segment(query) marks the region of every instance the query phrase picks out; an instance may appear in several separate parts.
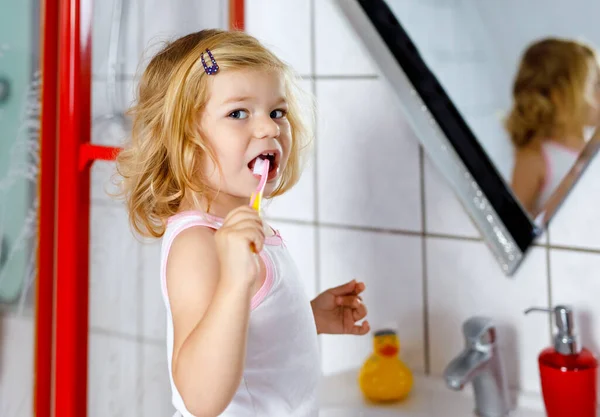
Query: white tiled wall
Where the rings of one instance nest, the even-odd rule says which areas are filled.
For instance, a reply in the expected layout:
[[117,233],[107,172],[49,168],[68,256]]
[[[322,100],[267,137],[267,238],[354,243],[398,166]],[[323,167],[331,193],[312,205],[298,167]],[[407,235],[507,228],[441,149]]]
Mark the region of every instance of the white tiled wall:
[[3,317],[0,321],[0,374],[0,415],[9,417],[32,416],[33,408],[32,400],[34,367],[33,363],[34,347],[34,331],[33,320],[26,317]]
[[[597,205],[597,174],[600,164],[597,160],[558,216],[550,231],[551,242],[561,248],[535,247],[514,278],[505,277],[446,183],[420,149],[389,89],[350,28],[330,0],[246,0],[247,29],[287,59],[305,79],[304,87],[316,94],[319,110],[315,155],[298,187],[270,205],[269,211],[303,273],[309,295],[357,277],[368,284],[364,296],[373,328],[396,325],[402,344],[401,355],[414,370],[440,375],[448,362],[462,347],[461,322],[473,315],[487,315],[496,320],[512,386],[532,391],[539,390],[536,355],[549,342],[550,330],[546,316],[523,316],[526,307],[572,302],[580,311],[582,340],[591,348],[600,348],[597,299],[600,283],[596,276],[600,263]],[[90,417],[126,416],[163,417],[171,413],[164,345],[165,317],[158,283],[158,243],[144,244],[131,239],[123,207],[111,201],[104,193],[113,168],[110,163],[97,163],[93,170],[91,323],[90,370]],[[222,26],[225,18],[214,2],[134,0],[127,11],[122,56],[128,57],[119,74],[125,93],[117,108],[127,106],[145,47],[163,39],[206,27]],[[28,318],[12,317],[2,319],[2,348],[0,352],[0,415],[10,417],[31,416],[32,322]],[[94,116],[101,116],[111,110],[106,101],[106,52],[113,2],[95,2],[94,89]],[[370,351],[371,337],[325,336],[321,339],[325,374],[358,367]],[[96,119],[94,142],[117,143],[119,134]],[[448,2],[434,12],[442,20],[453,15]]]

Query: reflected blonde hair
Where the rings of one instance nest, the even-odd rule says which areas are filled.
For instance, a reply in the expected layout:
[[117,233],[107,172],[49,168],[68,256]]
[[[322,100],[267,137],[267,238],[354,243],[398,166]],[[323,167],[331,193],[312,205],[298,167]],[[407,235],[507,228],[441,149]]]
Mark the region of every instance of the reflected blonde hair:
[[598,63],[598,57],[591,47],[581,42],[552,38],[547,38],[531,44],[523,54],[513,86],[513,106],[504,124],[515,146],[519,148],[526,146],[536,139],[541,139],[556,135],[565,135],[571,132],[582,132],[586,121],[586,111],[589,104],[586,95],[586,88],[590,72]]
[[[287,117],[291,126],[292,142],[289,160],[281,175],[281,180],[270,197],[283,194],[296,184],[301,174],[304,151],[311,141],[314,112],[312,101],[298,86],[297,77],[290,67],[280,60],[253,37],[238,31],[204,30],[180,38],[168,44],[151,59],[140,80],[135,105],[127,111],[133,120],[131,139],[117,157],[117,171],[119,175],[120,195],[125,198],[131,223],[135,231],[144,236],[161,237],[164,233],[167,219],[179,211],[181,204],[187,196],[196,200],[198,195],[207,199],[210,205],[210,195],[206,180],[200,173],[199,166],[206,156],[219,166],[214,154],[201,134],[198,127],[200,116],[208,99],[207,82],[209,76],[205,72],[200,58],[205,49],[210,49],[219,66],[219,72],[245,69],[260,70],[277,70],[284,78],[288,108]],[[205,58],[210,65],[205,52]]]

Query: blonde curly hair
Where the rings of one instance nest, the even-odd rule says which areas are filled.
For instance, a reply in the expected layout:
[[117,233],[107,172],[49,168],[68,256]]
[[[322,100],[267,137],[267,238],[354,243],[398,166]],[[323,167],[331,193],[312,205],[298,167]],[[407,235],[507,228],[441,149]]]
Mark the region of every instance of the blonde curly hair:
[[219,66],[219,71],[246,69],[267,69],[279,71],[284,76],[288,108],[287,117],[291,126],[292,140],[289,160],[281,175],[281,180],[270,198],[285,193],[298,181],[301,174],[304,152],[313,137],[314,106],[311,98],[299,88],[297,77],[293,70],[253,37],[245,33],[237,31],[225,31],[213,29],[190,34],[169,43],[151,59],[140,80],[135,105],[128,110],[133,122],[130,140],[117,157],[117,171],[120,191],[118,195],[125,199],[131,224],[135,231],[143,236],[160,237],[164,234],[167,219],[178,212],[181,204],[187,196],[203,196],[208,198],[206,179],[200,176],[198,167],[204,157],[209,157],[218,166],[218,161],[197,127],[199,118],[207,101],[207,76],[200,60],[202,51],[210,49]]
[[591,47],[581,42],[554,38],[546,38],[530,45],[523,54],[513,85],[513,106],[505,122],[505,127],[514,145],[519,148],[529,145],[533,140],[558,135],[564,135],[570,132],[582,131],[586,121],[586,110],[590,104],[586,95],[586,87],[590,72],[598,63],[598,57]]

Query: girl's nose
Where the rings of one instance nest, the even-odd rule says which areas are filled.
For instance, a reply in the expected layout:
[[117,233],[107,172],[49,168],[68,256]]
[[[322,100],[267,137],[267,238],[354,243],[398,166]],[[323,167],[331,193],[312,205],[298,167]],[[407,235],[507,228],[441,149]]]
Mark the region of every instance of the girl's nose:
[[271,118],[270,115],[266,115],[266,116],[258,118],[255,123],[255,137],[259,139],[264,139],[275,138],[279,136],[280,132],[280,128],[276,121]]

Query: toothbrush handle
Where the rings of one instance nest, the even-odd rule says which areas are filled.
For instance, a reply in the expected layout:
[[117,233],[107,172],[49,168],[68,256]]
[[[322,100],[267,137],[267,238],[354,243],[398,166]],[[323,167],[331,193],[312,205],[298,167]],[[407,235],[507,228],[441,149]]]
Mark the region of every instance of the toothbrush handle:
[[260,214],[261,212],[261,208],[262,192],[254,192],[251,198],[250,206],[254,209]]
[[[251,198],[250,205],[252,208],[258,212],[259,216],[261,215],[261,208],[262,194],[264,193],[258,191],[253,193]],[[258,252],[255,247],[254,243],[251,243],[251,249],[254,253],[258,254]]]
[[[261,216],[261,206],[263,194],[267,179],[269,171],[269,161],[265,159],[262,171],[261,178],[258,186],[255,192],[252,194],[250,204],[251,207],[258,212],[259,216]],[[252,250],[254,253],[258,253],[256,249],[252,243]]]

